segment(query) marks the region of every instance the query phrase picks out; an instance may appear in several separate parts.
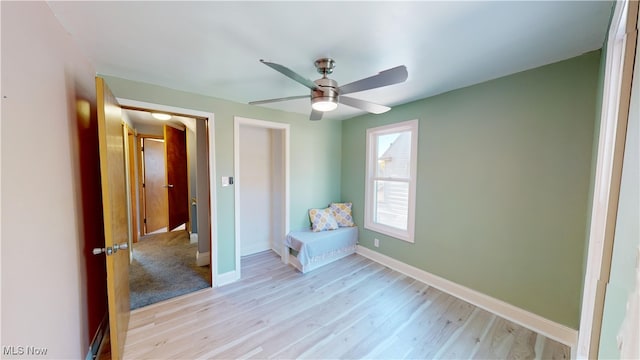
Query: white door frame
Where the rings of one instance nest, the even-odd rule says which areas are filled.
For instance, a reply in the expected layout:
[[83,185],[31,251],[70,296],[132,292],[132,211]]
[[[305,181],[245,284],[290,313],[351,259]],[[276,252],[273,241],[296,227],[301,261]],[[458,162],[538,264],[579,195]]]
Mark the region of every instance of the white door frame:
[[122,106],[126,107],[157,110],[163,112],[181,114],[206,119],[208,123],[207,129],[208,147],[209,183],[210,202],[209,209],[211,228],[210,250],[211,258],[211,262],[212,288],[218,285],[218,273],[217,266],[218,262],[217,255],[218,254],[217,247],[218,229],[216,217],[218,211],[214,211],[217,205],[216,177],[215,162],[215,130],[214,113],[200,111],[196,110],[146,102],[122,98],[117,98],[118,103]]
[[240,203],[240,196],[241,178],[239,177],[240,159],[239,153],[240,147],[240,126],[249,126],[284,131],[284,203],[283,209],[284,217],[284,222],[283,226],[284,232],[281,242],[280,253],[283,262],[287,263],[288,259],[288,253],[284,244],[284,236],[289,232],[290,192],[289,186],[290,182],[290,124],[260,120],[246,118],[234,116],[234,184],[235,188],[234,197],[235,209],[234,213],[235,221],[235,278],[240,280],[241,276],[240,251],[240,218],[241,214]]
[[624,71],[631,66],[631,75],[633,69],[627,58],[627,22],[629,4],[628,0],[616,1],[607,41],[606,62],[602,101],[601,118],[594,183],[587,260],[582,302],[579,335],[575,357],[579,359],[597,358],[602,320],[605,291],[609,280],[612,245],[614,238],[621,176],[621,172],[628,108],[620,108],[621,101],[628,100],[630,91],[630,81],[627,89],[623,75],[630,76]]

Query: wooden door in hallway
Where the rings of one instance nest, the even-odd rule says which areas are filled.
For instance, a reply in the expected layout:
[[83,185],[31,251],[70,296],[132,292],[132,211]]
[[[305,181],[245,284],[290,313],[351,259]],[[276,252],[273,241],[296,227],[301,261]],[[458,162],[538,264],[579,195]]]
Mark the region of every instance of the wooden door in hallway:
[[163,140],[149,137],[143,138],[143,145],[144,181],[143,185],[144,199],[144,233],[147,234],[168,227],[168,205],[166,179],[165,156],[165,145]]
[[177,129],[170,126],[164,125],[164,134],[166,158],[166,173],[168,196],[168,227],[171,231],[180,225],[189,223],[189,207],[190,209],[188,182],[186,142],[186,131]]
[[105,240],[105,247],[108,251],[97,256],[106,256],[107,288],[111,348],[111,355],[113,359],[120,359],[123,353],[130,313],[128,273],[129,269],[129,251],[125,250],[117,251],[119,247],[126,248],[129,244],[128,233],[128,222],[126,188],[125,143],[121,109],[113,95],[102,78],[96,77],[96,89],[98,120],[98,134]]

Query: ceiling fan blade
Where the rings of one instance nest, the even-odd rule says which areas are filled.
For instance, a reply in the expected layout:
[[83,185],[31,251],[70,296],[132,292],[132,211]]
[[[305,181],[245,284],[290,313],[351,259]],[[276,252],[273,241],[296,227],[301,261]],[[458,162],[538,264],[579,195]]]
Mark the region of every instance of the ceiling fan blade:
[[382,87],[403,82],[408,78],[408,74],[406,66],[402,65],[386,70],[382,71],[376,75],[353,82],[340,87],[339,90],[339,94],[346,94]]
[[312,110],[311,114],[310,115],[310,120],[314,121],[321,120],[322,116],[323,116],[323,112],[315,110]]
[[346,105],[367,111],[367,112],[375,114],[380,114],[388,111],[392,108],[386,106],[373,103],[358,99],[344,96],[339,96],[339,102]]
[[298,99],[306,98],[310,98],[310,95],[301,95],[299,96],[294,96],[278,98],[255,101],[248,102],[250,103],[247,104],[253,105],[257,105],[275,102],[291,100]]
[[314,90],[318,88],[316,84],[312,81],[298,74],[292,70],[282,65],[276,64],[277,63],[268,62],[262,59],[259,61],[288,77],[312,90]]

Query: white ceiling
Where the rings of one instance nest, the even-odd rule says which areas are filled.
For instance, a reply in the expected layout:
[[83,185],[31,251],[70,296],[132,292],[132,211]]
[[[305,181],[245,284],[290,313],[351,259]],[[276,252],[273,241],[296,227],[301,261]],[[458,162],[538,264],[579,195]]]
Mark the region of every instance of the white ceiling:
[[[320,77],[312,62],[322,56],[336,59],[336,68],[330,77],[342,84],[373,75],[380,71],[403,64],[408,67],[409,77],[405,83],[349,95],[389,106],[397,105],[565,59],[602,47],[608,26],[612,3],[603,1],[560,1],[380,2],[271,1],[251,2],[90,2],[55,2],[49,2],[50,8],[92,62],[99,73],[240,102],[307,94],[308,89],[258,62],[263,59],[284,65],[313,81]],[[273,108],[308,114],[311,108],[307,99],[268,104]],[[338,110],[325,114],[324,118],[344,119],[364,112],[341,105]]]
[[153,117],[151,111],[146,111],[135,109],[125,109],[123,111],[126,117],[132,124],[136,128],[143,126],[147,129],[152,128],[156,128],[156,131],[162,132],[162,126],[166,124],[167,125],[180,129],[188,128],[195,132],[195,118],[186,117],[172,114],[172,118],[168,120],[159,120]]

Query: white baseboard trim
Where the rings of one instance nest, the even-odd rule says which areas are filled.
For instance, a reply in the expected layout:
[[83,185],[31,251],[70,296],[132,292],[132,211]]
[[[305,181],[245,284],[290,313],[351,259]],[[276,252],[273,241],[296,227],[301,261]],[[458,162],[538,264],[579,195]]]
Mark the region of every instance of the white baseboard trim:
[[235,271],[232,271],[221,274],[218,274],[216,278],[216,286],[218,287],[230,284],[239,280],[240,278],[239,273]]
[[549,338],[571,347],[572,351],[577,346],[578,331],[500,300],[445,279],[392,258],[362,246],[358,245],[356,252],[361,255],[440,290],[508,320],[530,329]]
[[210,264],[210,252],[205,252],[201,253],[198,251],[197,250],[196,257],[197,266],[205,266]]

